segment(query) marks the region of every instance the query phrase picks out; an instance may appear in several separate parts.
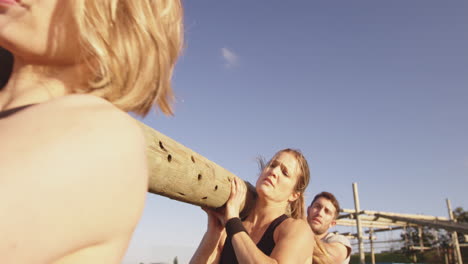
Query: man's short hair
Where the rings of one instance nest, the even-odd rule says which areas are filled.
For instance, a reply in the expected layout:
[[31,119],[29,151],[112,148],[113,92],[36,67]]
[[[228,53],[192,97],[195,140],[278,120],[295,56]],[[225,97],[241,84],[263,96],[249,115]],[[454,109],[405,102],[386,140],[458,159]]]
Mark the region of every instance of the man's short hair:
[[324,198],[330,201],[334,206],[336,210],[335,215],[335,220],[338,216],[340,211],[340,206],[338,201],[335,196],[331,193],[324,191],[315,196],[311,204],[312,205],[316,200],[320,198]]

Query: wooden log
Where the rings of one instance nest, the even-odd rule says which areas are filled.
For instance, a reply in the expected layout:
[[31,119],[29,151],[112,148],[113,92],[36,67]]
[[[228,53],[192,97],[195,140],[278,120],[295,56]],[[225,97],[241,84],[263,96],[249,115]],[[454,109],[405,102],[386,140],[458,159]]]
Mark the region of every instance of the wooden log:
[[[149,192],[167,197],[176,200],[196,205],[209,207],[214,209],[222,207],[226,202],[230,195],[231,185],[230,181],[236,176],[222,167],[172,139],[144,124],[138,121],[144,132],[147,143],[147,153],[149,172]],[[254,187],[249,183],[244,181],[248,190],[242,208],[241,216],[245,216],[254,205],[256,200],[256,192]]]

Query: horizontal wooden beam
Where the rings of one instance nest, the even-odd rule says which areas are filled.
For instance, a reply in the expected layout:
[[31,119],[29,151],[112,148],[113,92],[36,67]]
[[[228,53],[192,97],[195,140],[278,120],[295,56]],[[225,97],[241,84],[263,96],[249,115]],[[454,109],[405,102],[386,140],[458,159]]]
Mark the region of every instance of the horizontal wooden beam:
[[[393,220],[384,218],[376,218],[373,216],[367,216],[361,215],[360,218],[361,222],[362,222],[372,226],[369,227],[382,226],[386,227],[397,226],[406,226],[411,225],[406,222]],[[356,225],[356,220],[354,219],[337,219],[337,223],[349,223],[352,225]]]
[[418,225],[421,226],[426,226],[438,229],[444,229],[451,232],[457,232],[465,234],[468,234],[468,224],[464,223],[457,223],[449,221],[437,220],[428,220],[409,218],[399,216],[380,214],[376,214],[376,216],[377,216],[389,219],[396,221],[405,222]]
[[409,246],[409,248],[408,246],[409,250],[419,251],[424,250],[430,250],[433,248],[431,247],[423,246],[425,247],[417,246]]
[[[412,225],[405,222],[385,222],[369,221],[361,220],[361,223],[362,227],[371,228],[387,228],[401,226],[407,226]],[[342,226],[356,226],[356,222],[355,220],[347,219],[340,219],[336,221],[336,224]]]
[[[425,220],[450,220],[446,217],[438,216],[432,216],[417,214],[405,214],[388,212],[376,211],[367,210],[364,210],[360,211],[360,214],[371,215],[378,215],[376,214],[391,216],[398,216],[408,218],[420,219]],[[354,214],[356,210],[352,209],[342,209],[341,211],[345,213],[347,213]]]
[[[366,210],[362,210],[359,217],[361,221],[362,220],[368,221],[367,226],[372,228],[379,225],[376,223],[382,224],[386,223],[389,227],[392,226],[406,226],[410,225],[415,226],[426,226],[438,229],[444,229],[451,232],[457,232],[465,234],[468,234],[468,224],[464,223],[457,223],[450,221],[445,217],[409,214],[403,214],[384,212],[372,211]],[[353,218],[355,217],[355,212],[353,215],[353,209],[342,209],[342,212],[349,213],[346,216]],[[346,219],[338,219],[337,222],[343,223],[345,222],[339,222]],[[346,222],[348,225],[352,222]]]
[[[373,233],[382,232],[397,230],[405,229],[404,228],[404,226],[398,226],[396,227],[392,227],[384,228],[376,229],[372,230]],[[370,230],[366,230],[368,231],[365,231],[365,233],[370,233]]]

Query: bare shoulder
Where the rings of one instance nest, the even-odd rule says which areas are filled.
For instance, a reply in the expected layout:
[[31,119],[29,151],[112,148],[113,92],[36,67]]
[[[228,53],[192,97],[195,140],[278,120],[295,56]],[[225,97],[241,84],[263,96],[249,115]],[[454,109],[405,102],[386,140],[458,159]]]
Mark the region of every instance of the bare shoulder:
[[280,242],[281,240],[285,240],[292,241],[290,240],[299,241],[304,244],[313,244],[314,239],[314,235],[309,225],[305,220],[299,219],[288,218],[282,223],[278,227],[275,231],[274,235],[275,241]]
[[350,254],[351,252],[351,245],[349,241],[345,236],[337,234],[329,234],[323,239],[322,240],[323,244],[322,244],[325,249],[329,254],[330,256],[335,262],[340,263],[344,261]]
[[287,218],[280,226],[279,224],[278,231],[281,233],[290,233],[292,229],[293,230],[299,232],[297,233],[302,233],[306,236],[311,235],[313,238],[313,233],[308,224],[305,220],[301,219]]
[[[144,137],[136,121],[127,114],[121,111],[108,102],[100,98],[87,95],[73,95],[62,97],[52,101],[33,106],[22,111],[0,124],[3,139],[7,137],[22,138],[27,141],[30,152],[39,147],[72,147],[82,148],[81,151],[67,151],[68,155],[85,156],[90,156],[97,154],[88,152],[84,148],[88,147],[98,152],[111,149],[115,151],[132,151],[141,151],[144,147]],[[15,141],[16,145],[21,142]]]
[[274,238],[276,245],[271,255],[274,258],[280,263],[310,263],[312,256],[314,244],[314,236],[309,226],[305,220],[299,219],[288,218],[279,225],[275,231]]
[[[122,133],[129,133],[125,136],[132,136],[137,137],[141,135],[136,122],[126,113],[117,108],[107,101],[101,98],[89,95],[68,95],[43,104],[38,105],[30,110],[33,113],[37,112],[38,117],[54,121],[51,117],[51,115],[56,118],[55,121],[59,121],[66,126],[70,123],[65,121],[80,122],[73,128],[85,130],[89,128],[88,126],[100,124],[93,130],[104,132],[107,130],[111,130],[114,132],[119,132],[115,135],[119,136]],[[60,127],[59,123],[55,124]],[[40,114],[46,114],[43,116]]]
[[[33,106],[22,111],[5,121],[0,123],[0,139],[3,150],[0,154],[0,162],[15,164],[31,159],[32,161],[45,159],[42,164],[48,164],[56,169],[81,169],[88,168],[100,173],[102,178],[111,175],[115,179],[120,176],[129,177],[128,173],[119,173],[123,169],[128,168],[128,170],[146,166],[145,151],[145,141],[141,130],[136,121],[126,113],[121,111],[105,100],[94,96],[86,95],[73,95],[62,97],[52,101]],[[11,171],[4,175],[16,175],[19,171]],[[60,164],[69,164],[66,168]]]
[[[92,257],[103,263],[117,263],[124,251],[143,209],[147,188],[147,174],[144,136],[135,120],[106,101],[96,97],[85,95],[74,95],[64,97],[27,108],[9,118],[0,121],[0,181],[5,184],[0,186],[0,214],[5,215],[0,224],[0,233],[7,238],[0,241],[0,263],[7,263],[14,258],[17,263],[51,263],[69,255],[85,249],[88,255],[90,250],[95,253]],[[90,248],[107,248],[104,250],[91,250]],[[86,263],[86,259],[80,259],[79,263]]]

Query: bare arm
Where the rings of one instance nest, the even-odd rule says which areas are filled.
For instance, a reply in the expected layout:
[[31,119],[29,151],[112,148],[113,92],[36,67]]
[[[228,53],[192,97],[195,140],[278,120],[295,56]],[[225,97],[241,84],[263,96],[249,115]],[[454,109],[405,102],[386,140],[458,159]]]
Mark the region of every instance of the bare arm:
[[225,239],[225,235],[221,236],[214,236],[208,232],[206,232],[201,242],[196,251],[190,260],[190,264],[219,263],[221,251],[222,251],[222,245]]
[[224,243],[226,237],[226,233],[224,228],[222,224],[219,220],[214,211],[207,209],[203,209],[207,212],[208,218],[208,227],[196,251],[190,260],[190,264],[196,264],[217,263],[219,262],[220,256]]
[[[269,257],[259,249],[248,234],[244,232],[236,233],[232,238],[232,242],[235,253],[239,263],[302,263],[311,262],[314,243],[313,234],[308,224],[304,220],[294,219],[290,218],[281,223],[275,231],[274,238],[276,244],[271,255]],[[242,199],[246,191],[244,184],[240,184],[240,180],[236,179],[232,182],[231,195],[226,206],[226,219],[237,217]]]
[[239,263],[305,263],[311,260],[314,242],[313,241],[313,234],[310,230],[310,228],[306,222],[302,220],[288,219],[279,226],[275,233],[275,240],[276,244],[272,254],[268,256],[258,249],[254,242],[251,239],[245,232],[239,233],[233,236],[233,244]]
[[260,250],[252,240],[248,234],[244,232],[236,233],[232,238],[232,242],[235,253],[239,263],[266,263],[264,264],[273,263],[280,263],[276,259],[266,255]]
[[137,125],[126,115],[100,99],[88,96],[72,96],[32,107],[10,118],[0,121],[0,210],[2,217],[0,224],[0,263],[50,263],[86,248],[102,245],[115,240],[123,241],[119,246],[119,251],[103,259],[110,263],[118,263],[127,246],[128,241],[139,218],[143,207],[147,188],[147,175],[143,136]]
[[277,234],[276,245],[271,255],[273,258],[277,259],[278,263],[310,263],[312,258],[314,243],[314,235],[307,222],[301,219],[289,219],[280,225],[275,233]]
[[329,243],[324,242],[323,245],[324,248],[329,255],[333,263],[337,263],[339,264],[343,262],[348,256],[350,252],[350,249],[341,243],[337,242],[333,242]]

